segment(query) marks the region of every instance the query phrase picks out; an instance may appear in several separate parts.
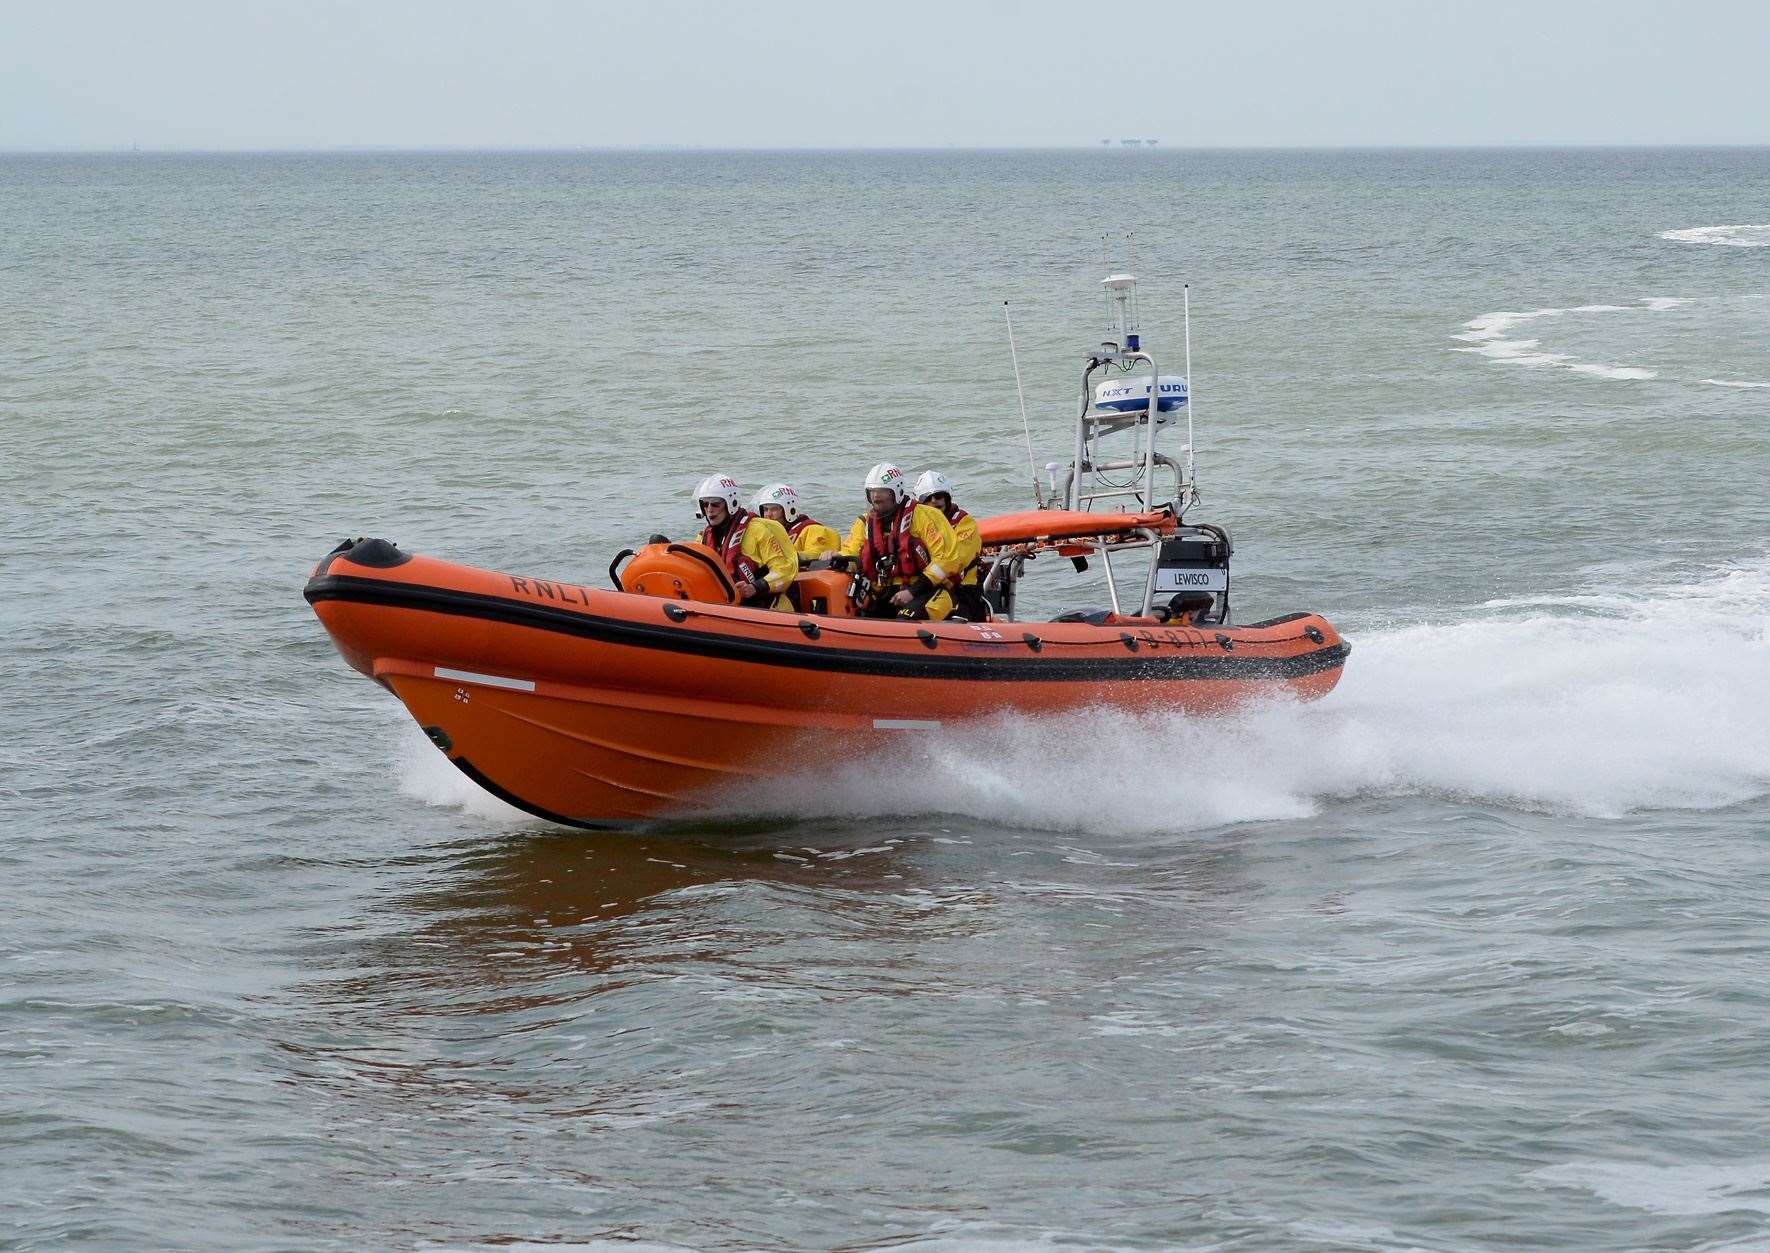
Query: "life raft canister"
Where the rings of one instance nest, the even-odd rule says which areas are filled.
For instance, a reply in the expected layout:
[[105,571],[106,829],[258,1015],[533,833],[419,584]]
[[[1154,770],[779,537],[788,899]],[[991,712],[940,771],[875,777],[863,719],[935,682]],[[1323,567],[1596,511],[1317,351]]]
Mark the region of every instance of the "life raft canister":
[[619,572],[620,589],[629,593],[671,599],[730,605],[738,602],[737,593],[718,555],[710,547],[697,543],[653,543],[639,549]]

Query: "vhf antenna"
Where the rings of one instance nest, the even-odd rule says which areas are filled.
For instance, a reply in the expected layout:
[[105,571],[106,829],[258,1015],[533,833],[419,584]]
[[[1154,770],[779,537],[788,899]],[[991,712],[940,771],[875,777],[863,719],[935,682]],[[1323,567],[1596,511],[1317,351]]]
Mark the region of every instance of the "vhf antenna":
[[1183,322],[1184,330],[1187,433],[1186,496],[1196,496],[1194,421],[1196,390],[1194,386],[1191,352],[1190,313],[1190,285],[1186,282],[1183,286]]
[[1036,503],[1039,509],[1045,508],[1033,450],[1021,376],[1008,301],[1004,300],[1004,311],[1016,383],[1029,463],[1029,471]]

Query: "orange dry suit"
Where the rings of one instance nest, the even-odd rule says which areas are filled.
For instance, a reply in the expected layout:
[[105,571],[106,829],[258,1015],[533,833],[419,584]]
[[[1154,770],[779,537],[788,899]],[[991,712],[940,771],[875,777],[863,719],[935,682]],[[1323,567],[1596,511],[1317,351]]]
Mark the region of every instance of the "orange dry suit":
[[[887,518],[871,510],[856,521],[840,551],[844,557],[858,558],[862,575],[872,584],[872,596],[865,610],[870,616],[897,616],[943,620],[953,611],[953,599],[943,586],[954,573],[962,570],[958,540],[950,524],[938,509],[906,500]],[[916,599],[901,609],[890,604],[892,593],[908,586]]]
[[748,582],[759,590],[743,603],[751,607],[768,607],[791,612],[791,602],[785,594],[799,571],[798,557],[792,542],[781,525],[740,508],[732,513],[721,527],[704,527],[699,542],[717,551],[735,582]]
[[815,559],[840,549],[842,542],[840,535],[832,528],[817,522],[803,513],[785,528],[788,534],[792,538],[801,559]]

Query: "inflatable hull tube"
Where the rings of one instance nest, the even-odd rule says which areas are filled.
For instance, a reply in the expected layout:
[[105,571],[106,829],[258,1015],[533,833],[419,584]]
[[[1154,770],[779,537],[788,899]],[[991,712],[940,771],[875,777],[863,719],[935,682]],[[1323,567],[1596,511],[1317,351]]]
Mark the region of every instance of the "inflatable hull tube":
[[1247,627],[1201,628],[1129,623],[914,623],[805,615],[603,590],[559,581],[510,575],[413,555],[392,564],[359,564],[348,551],[331,554],[312,574],[304,594],[348,664],[394,692],[439,749],[487,790],[542,818],[575,826],[608,828],[718,807],[720,792],[801,759],[794,742],[807,736],[829,757],[860,752],[893,739],[1008,710],[1036,716],[1097,706],[1206,713],[1275,693],[1317,699],[1336,686],[1349,647],[1327,621],[1308,613]]

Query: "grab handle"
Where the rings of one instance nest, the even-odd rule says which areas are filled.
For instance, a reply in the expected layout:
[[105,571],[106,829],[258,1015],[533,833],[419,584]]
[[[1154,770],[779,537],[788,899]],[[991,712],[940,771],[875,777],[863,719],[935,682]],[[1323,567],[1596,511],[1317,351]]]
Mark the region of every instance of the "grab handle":
[[619,568],[624,561],[635,555],[635,550],[629,549],[623,549],[613,558],[608,569],[609,578],[615,590],[623,591],[618,572]]

